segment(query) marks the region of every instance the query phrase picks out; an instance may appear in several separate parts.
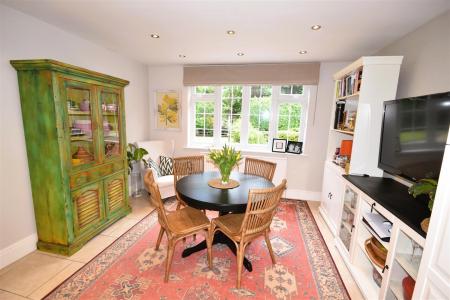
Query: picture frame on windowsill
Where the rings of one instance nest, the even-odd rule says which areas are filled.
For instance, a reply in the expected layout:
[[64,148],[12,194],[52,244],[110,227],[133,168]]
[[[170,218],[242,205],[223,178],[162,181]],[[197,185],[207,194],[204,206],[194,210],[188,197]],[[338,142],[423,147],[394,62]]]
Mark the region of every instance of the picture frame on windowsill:
[[285,153],[286,151],[287,140],[285,139],[273,138],[272,147],[272,152]]
[[286,151],[287,153],[298,154],[302,154],[302,150],[303,142],[289,141],[287,143]]

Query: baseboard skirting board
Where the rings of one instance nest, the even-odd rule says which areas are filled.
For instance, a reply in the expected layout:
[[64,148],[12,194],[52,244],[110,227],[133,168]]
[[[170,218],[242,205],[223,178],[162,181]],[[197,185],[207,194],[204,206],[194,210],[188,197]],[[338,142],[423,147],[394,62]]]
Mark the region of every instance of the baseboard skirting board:
[[321,199],[321,192],[309,191],[297,189],[287,189],[284,194],[284,197],[290,199],[300,200],[315,201],[320,201]]
[[37,249],[36,245],[38,238],[36,232],[30,235],[9,246],[5,248],[0,250],[0,269],[1,269],[10,264],[30,253]]

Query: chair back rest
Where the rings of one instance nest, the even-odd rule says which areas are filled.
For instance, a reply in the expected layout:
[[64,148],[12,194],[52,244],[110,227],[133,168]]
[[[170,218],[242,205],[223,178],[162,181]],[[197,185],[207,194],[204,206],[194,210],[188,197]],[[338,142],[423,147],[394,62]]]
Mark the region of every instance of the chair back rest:
[[279,204],[282,194],[286,188],[286,179],[283,179],[281,184],[273,188],[259,189],[250,189],[248,197],[248,202],[244,218],[241,227],[241,232],[242,236],[255,234],[266,230],[270,225],[276,209]]
[[196,155],[198,156],[193,156],[177,157],[173,159],[173,168],[174,182],[175,184],[180,179],[185,176],[202,173],[204,172],[204,155]]
[[144,182],[147,188],[150,193],[150,198],[152,201],[152,203],[156,208],[158,215],[158,219],[162,227],[168,229],[168,222],[166,212],[161,196],[158,185],[157,184],[154,179],[153,172],[147,172],[144,177]]
[[247,174],[259,176],[263,177],[271,181],[273,180],[274,175],[276,167],[276,163],[258,159],[254,158],[250,158],[248,156],[245,160],[245,166],[244,173]]

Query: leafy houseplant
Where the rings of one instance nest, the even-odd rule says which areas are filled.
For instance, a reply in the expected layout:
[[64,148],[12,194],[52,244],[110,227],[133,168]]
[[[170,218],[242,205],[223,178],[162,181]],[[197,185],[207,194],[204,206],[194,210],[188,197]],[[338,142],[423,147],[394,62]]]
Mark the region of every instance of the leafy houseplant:
[[[438,181],[437,180],[431,179],[425,178],[427,179],[420,179],[409,188],[409,193],[416,197],[419,195],[426,194],[429,196],[429,200],[428,205],[429,210],[432,211],[434,202],[435,195],[438,183]],[[425,218],[421,223],[421,226],[424,231],[427,232],[429,223],[429,218]]]
[[220,171],[222,184],[228,184],[229,180],[230,174],[233,168],[239,164],[242,159],[241,152],[236,150],[230,146],[224,145],[222,149],[218,150],[210,150],[208,157]]
[[127,149],[127,157],[129,169],[129,173],[133,170],[134,166],[140,161],[142,161],[143,162],[146,167],[147,163],[145,159],[143,159],[144,155],[148,154],[148,152],[146,149],[137,147],[137,146],[131,143],[129,143]]

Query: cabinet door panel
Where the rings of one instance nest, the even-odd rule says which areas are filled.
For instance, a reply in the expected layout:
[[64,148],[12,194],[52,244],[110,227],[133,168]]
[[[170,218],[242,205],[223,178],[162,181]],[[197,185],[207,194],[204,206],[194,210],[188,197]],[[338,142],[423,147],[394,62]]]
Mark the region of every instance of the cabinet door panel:
[[93,85],[71,79],[61,77],[59,80],[59,85],[63,103],[66,107],[67,115],[66,125],[67,129],[67,136],[70,137],[70,161],[72,168],[77,169],[83,166],[95,164],[99,162],[98,143],[97,137],[98,133],[96,110],[96,100],[95,89]]
[[79,236],[84,232],[89,230],[90,228],[94,227],[104,219],[104,212],[102,204],[102,198],[103,200],[101,184],[95,183],[80,189],[72,192],[73,207],[74,217],[74,226],[75,236]]
[[119,157],[123,155],[123,145],[124,143],[122,137],[123,122],[122,115],[123,110],[120,90],[103,87],[99,87],[99,92],[98,97],[101,108],[101,119],[102,145],[101,147],[103,156],[106,160]]
[[111,217],[114,213],[122,208],[126,205],[125,185],[124,174],[119,174],[112,177],[106,180],[105,179],[106,202],[106,208],[108,217]]

